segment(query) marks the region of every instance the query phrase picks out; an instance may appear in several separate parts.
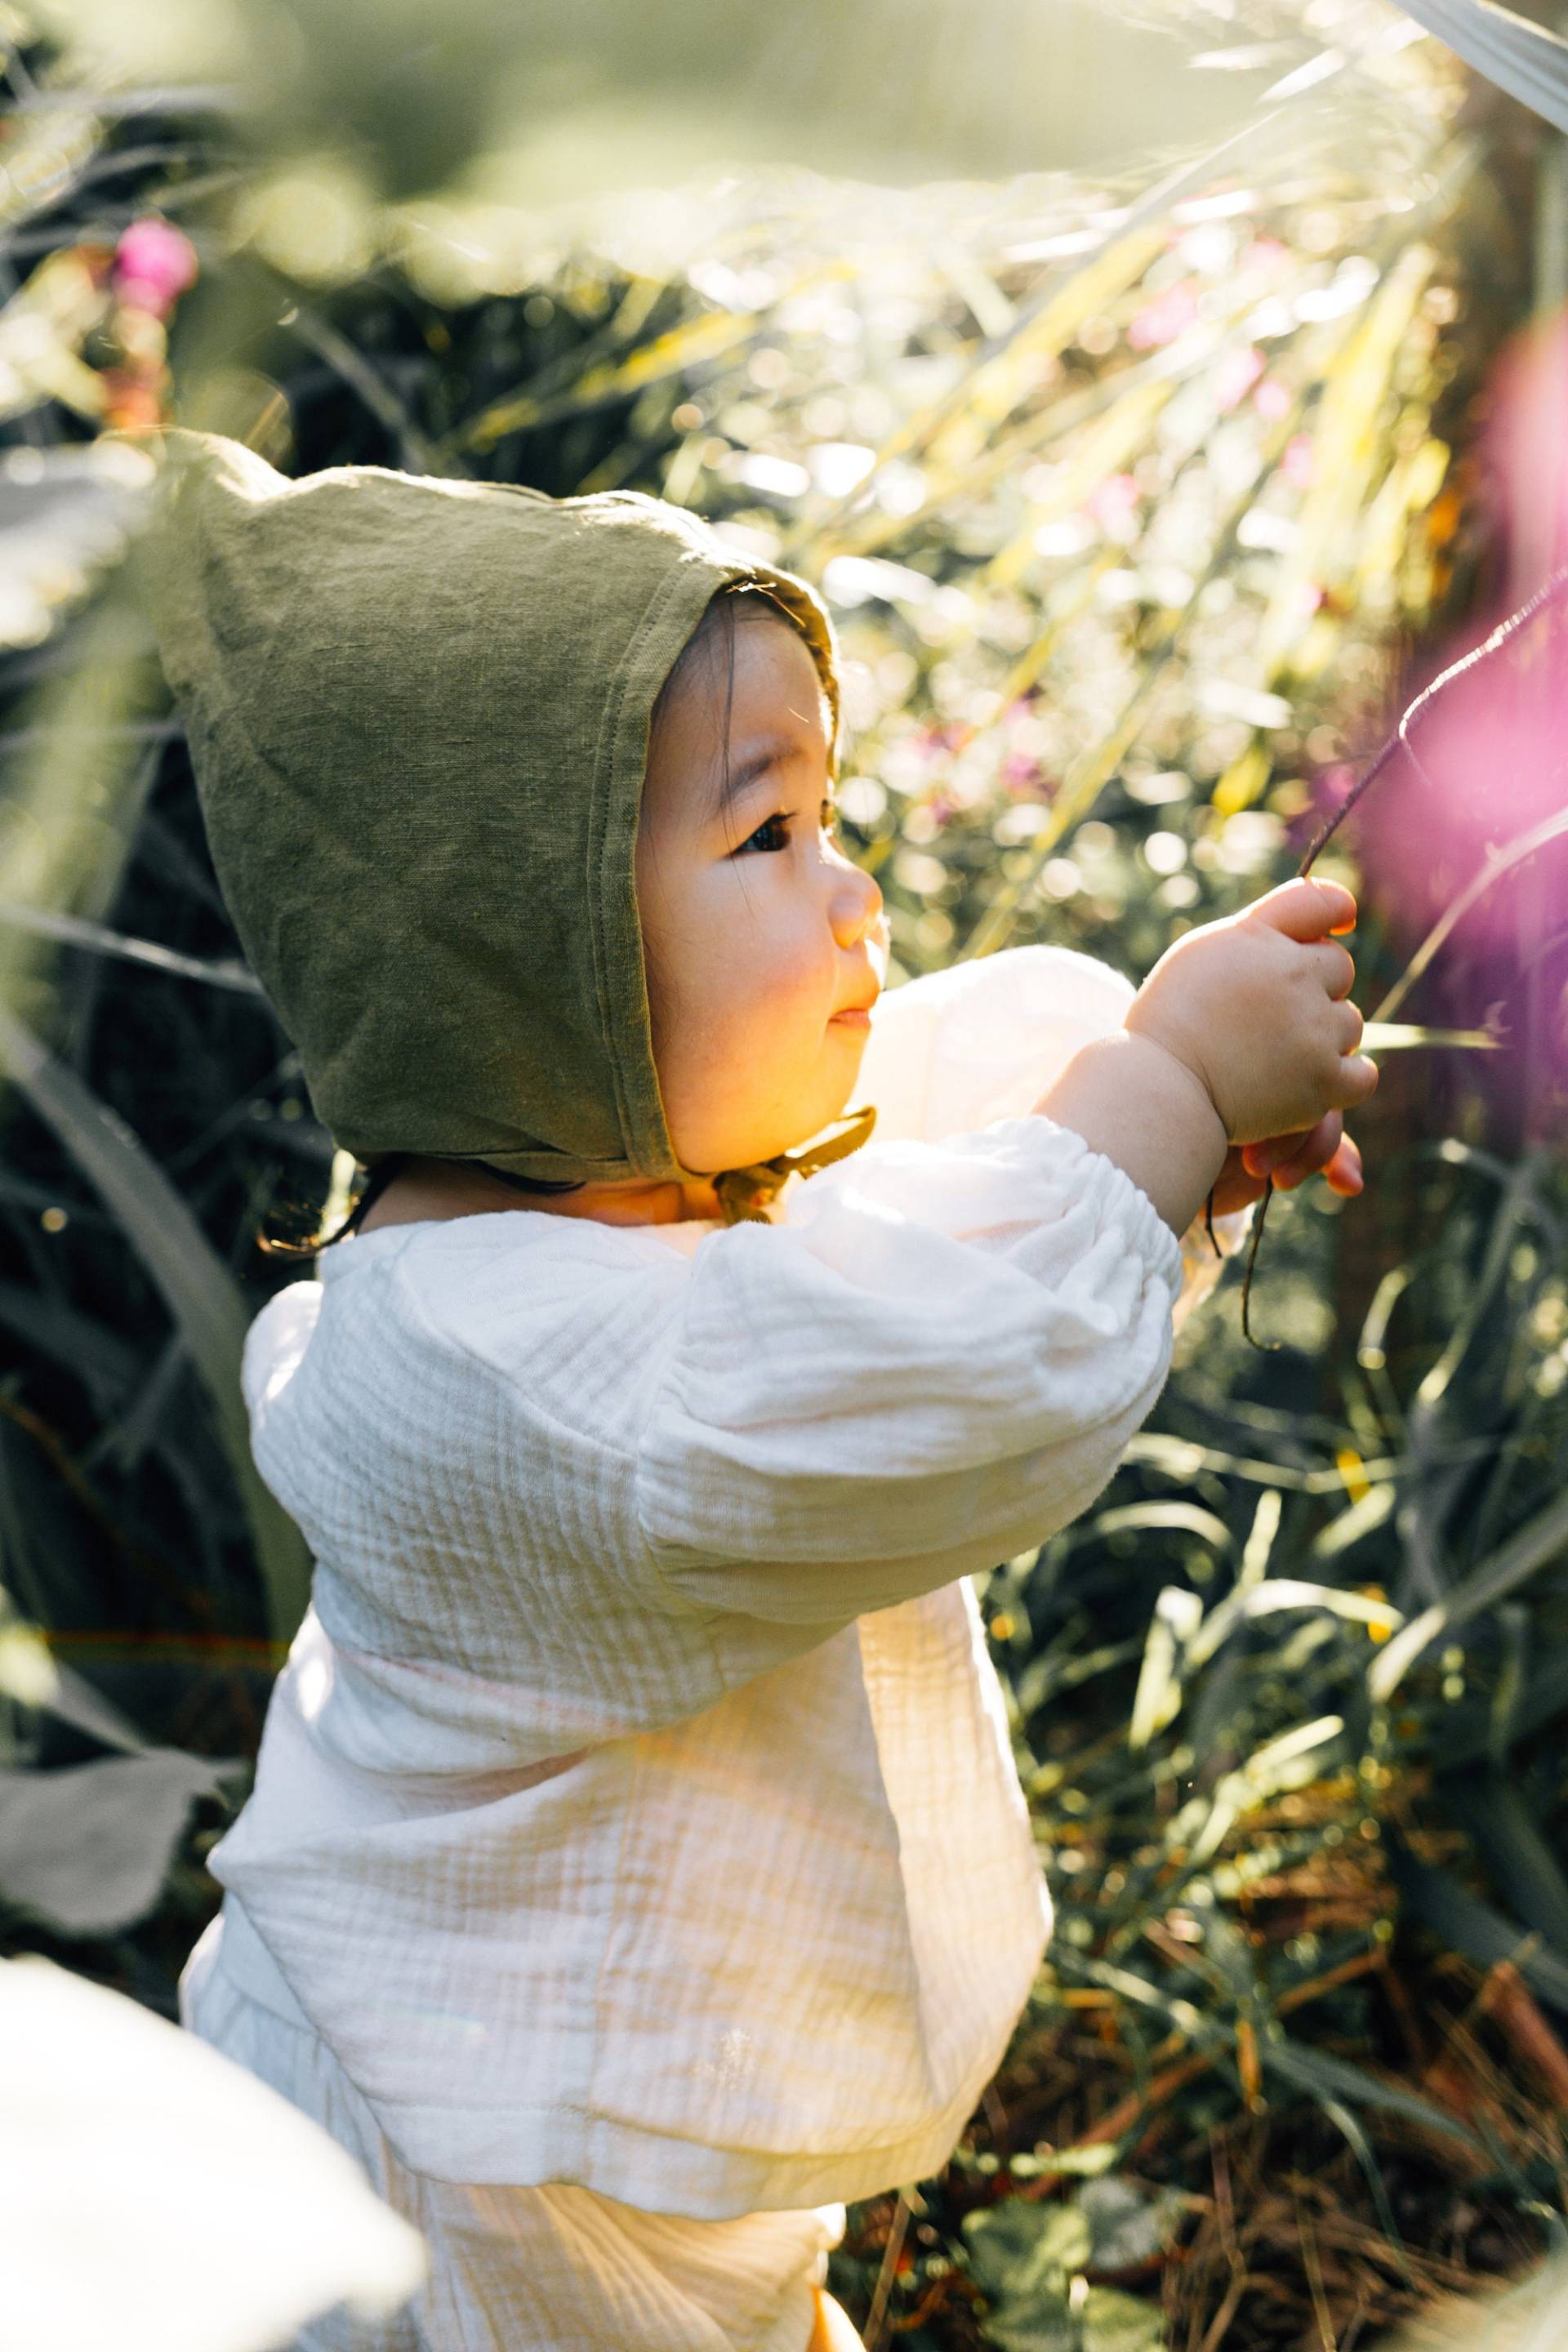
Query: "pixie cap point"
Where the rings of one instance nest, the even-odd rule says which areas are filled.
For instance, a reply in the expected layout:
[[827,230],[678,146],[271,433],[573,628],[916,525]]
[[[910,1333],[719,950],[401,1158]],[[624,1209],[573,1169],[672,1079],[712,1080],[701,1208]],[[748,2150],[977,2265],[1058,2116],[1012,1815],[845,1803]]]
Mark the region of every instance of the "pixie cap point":
[[836,652],[827,612],[806,583],[728,548],[699,517],[641,493],[617,491],[558,499],[523,488],[349,466],[289,479],[239,442],[179,428],[165,435],[155,520],[137,550],[160,656],[184,716],[209,848],[244,950],[299,1053],[314,1109],[339,1144],[363,1163],[395,1151],[475,1159],[534,1180],[696,1179],[675,1157],[658,1087],[635,887],[636,837],[653,702],[715,593],[734,583],[762,587],[784,607],[807,638],[838,725]]

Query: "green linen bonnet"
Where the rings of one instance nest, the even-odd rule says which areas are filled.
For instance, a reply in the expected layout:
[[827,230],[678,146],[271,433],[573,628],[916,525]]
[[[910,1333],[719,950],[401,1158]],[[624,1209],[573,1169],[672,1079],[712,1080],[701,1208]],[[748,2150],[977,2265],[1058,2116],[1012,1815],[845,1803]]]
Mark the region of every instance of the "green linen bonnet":
[[[679,1162],[665,1121],[654,1059],[633,862],[652,707],[714,593],[733,583],[757,585],[784,607],[804,635],[826,688],[836,761],[839,706],[834,641],[826,609],[804,580],[738,552],[693,514],[642,493],[617,491],[558,499],[519,486],[424,477],[369,465],[339,466],[294,479],[226,436],[179,428],[166,434],[155,518],[140,551],[160,656],[184,719],[216,873],[245,952],[300,1055],[313,1108],[338,1143],[365,1165],[395,1151],[471,1160],[530,1180],[705,1180]],[[785,1173],[783,1156],[720,1187],[726,1218],[754,1213]]]

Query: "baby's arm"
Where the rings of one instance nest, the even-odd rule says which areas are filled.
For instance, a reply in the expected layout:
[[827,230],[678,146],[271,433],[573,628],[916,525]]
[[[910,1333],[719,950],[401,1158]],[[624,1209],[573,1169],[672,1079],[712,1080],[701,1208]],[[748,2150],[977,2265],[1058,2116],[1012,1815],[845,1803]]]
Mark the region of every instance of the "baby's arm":
[[1184,1234],[1217,1179],[1230,1148],[1310,1128],[1328,1112],[1364,1101],[1377,1085],[1376,1066],[1357,1054],[1362,1017],[1345,1000],[1355,973],[1352,961],[1329,936],[1353,925],[1355,902],[1340,886],[1298,881],[1269,893],[1237,916],[1189,933],[1160,961],[1130,1005],[1123,1030],[1082,1047],[1036,1106],[1037,1111],[1074,1130],[1131,1176],[1177,1234]]
[[677,1603],[826,1628],[933,1589],[1044,1539],[1092,1502],[1154,1402],[1168,1370],[1182,1252],[1150,1200],[1114,1163],[1052,1119],[1023,1114],[940,1142],[872,1141],[805,1183],[788,1224],[738,1224],[697,1244],[667,1339],[643,1355],[635,1489],[639,1527]]
[[[1077,1054],[1095,1039],[1121,1036],[1136,993],[1133,984],[1110,964],[1065,946],[1033,943],[1004,949],[908,980],[879,997],[853,1099],[876,1107],[876,1139],[940,1140],[981,1129],[995,1119],[1034,1113]],[[1225,1259],[1247,1245],[1262,1177],[1238,1171],[1242,1154],[1231,1151],[1215,1190],[1214,1218],[1199,1213],[1181,1236],[1184,1278],[1172,1311],[1175,1332],[1213,1290]],[[1312,1137],[1289,1139],[1278,1149],[1323,1167],[1331,1150],[1316,1148],[1339,1123],[1336,1113]],[[1309,1169],[1292,1160],[1284,1182],[1304,1181]],[[786,1191],[781,1215],[787,1221],[801,1192]]]
[[668,1335],[642,1362],[635,1488],[638,1524],[674,1605],[827,1627],[921,1593],[1045,1540],[1094,1501],[1163,1386],[1183,1270],[1179,1243],[1234,1140],[1287,1132],[1373,1090],[1376,1070],[1350,1057],[1360,1019],[1341,999],[1354,967],[1325,933],[1354,914],[1350,895],[1300,882],[1177,943],[1127,1006],[1125,1031],[1082,1045],[1031,1112],[936,1141],[873,1140],[803,1184],[787,1224],[737,1224],[698,1244]]
[[1189,1067],[1151,1038],[1125,1030],[1082,1047],[1036,1107],[1037,1112],[1074,1131],[1128,1174],[1179,1237],[1201,1209],[1224,1163],[1228,1145],[1225,1126],[1205,1086]]

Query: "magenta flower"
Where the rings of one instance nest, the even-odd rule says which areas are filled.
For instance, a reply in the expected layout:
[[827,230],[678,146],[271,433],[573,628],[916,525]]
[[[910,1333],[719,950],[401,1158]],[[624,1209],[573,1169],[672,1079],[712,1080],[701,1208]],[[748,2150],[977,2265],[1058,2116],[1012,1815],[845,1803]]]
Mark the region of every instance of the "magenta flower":
[[1164,289],[1142,309],[1128,326],[1127,340],[1132,350],[1151,349],[1173,341],[1198,319],[1199,310],[1197,299],[1191,283],[1182,282]]
[[147,215],[129,225],[118,240],[113,267],[114,289],[119,299],[129,307],[147,310],[161,318],[167,314],[179,296],[195,281],[200,268],[195,249],[184,234],[159,215]]
[[1247,271],[1275,268],[1290,258],[1289,248],[1279,239],[1265,233],[1254,238],[1242,257],[1241,268]]
[[1227,414],[1237,406],[1264,374],[1267,363],[1264,354],[1257,346],[1236,347],[1224,355],[1216,370],[1215,383],[1216,403],[1222,414]]
[[1311,483],[1315,473],[1313,441],[1310,434],[1302,434],[1292,438],[1284,454],[1280,468],[1288,481],[1295,488],[1305,490]]
[[1105,478],[1097,485],[1085,502],[1086,510],[1109,536],[1124,540],[1131,536],[1133,521],[1142,495],[1132,474],[1121,473]]

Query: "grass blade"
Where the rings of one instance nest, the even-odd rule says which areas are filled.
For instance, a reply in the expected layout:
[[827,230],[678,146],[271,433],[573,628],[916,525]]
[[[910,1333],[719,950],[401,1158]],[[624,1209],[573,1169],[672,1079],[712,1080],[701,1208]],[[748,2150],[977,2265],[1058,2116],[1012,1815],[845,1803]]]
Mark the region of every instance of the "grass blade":
[[1465,1892],[1447,1874],[1418,1860],[1395,1835],[1385,1835],[1390,1870],[1408,1907],[1439,1937],[1483,1969],[1505,1959],[1515,1966],[1541,1999],[1568,2014],[1568,1962],[1539,1949],[1540,1938],[1479,1899]]
[[1568,1496],[1559,1496],[1436,1603],[1426,1610],[1393,1636],[1369,1668],[1368,1687],[1374,1703],[1386,1703],[1408,1667],[1439,1635],[1489,1610],[1568,1548]]
[[74,1074],[54,1060],[26,1026],[0,1006],[0,1065],[119,1218],[180,1331],[206,1388],[250,1524],[273,1636],[287,1643],[298,1626],[309,1596],[310,1557],[300,1534],[260,1480],[251,1457],[247,1420],[239,1382],[239,1363],[249,1317],[241,1292],[180,1194],[128,1128]]
[[1395,2114],[1454,2138],[1475,2149],[1480,2146],[1469,2129],[1441,2106],[1321,2049],[1309,2047],[1288,2038],[1264,2044],[1263,2054],[1265,2068],[1272,2068],[1295,2087],[1306,2091],[1327,2108],[1327,2102],[1333,2101]]

